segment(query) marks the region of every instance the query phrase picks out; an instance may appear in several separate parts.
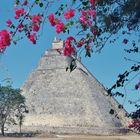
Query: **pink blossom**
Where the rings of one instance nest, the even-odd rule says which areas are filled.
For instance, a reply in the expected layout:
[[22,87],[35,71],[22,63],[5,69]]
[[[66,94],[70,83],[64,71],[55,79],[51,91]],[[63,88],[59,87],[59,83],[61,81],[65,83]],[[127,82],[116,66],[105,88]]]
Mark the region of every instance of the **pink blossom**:
[[86,49],[90,49],[90,46],[88,45],[85,46]]
[[64,53],[65,56],[70,56],[73,52],[74,54],[75,50],[71,43],[73,41],[75,41],[75,39],[71,36],[67,38],[65,42]]
[[82,24],[83,25],[87,25],[91,26],[92,24],[92,23],[89,19],[82,15],[83,16],[80,16],[79,20]]
[[18,27],[18,31],[21,32],[22,32],[22,30],[24,26],[23,24],[19,24]]
[[32,30],[36,32],[38,32],[40,28],[40,26],[36,24],[33,24],[32,26]]
[[92,29],[91,32],[94,34],[92,35],[97,35],[97,30],[96,29]]
[[66,43],[69,43],[73,40],[75,40],[74,37],[71,36],[66,39]]
[[96,16],[96,11],[94,10],[89,10],[87,13],[93,17],[95,20]]
[[95,4],[95,0],[89,0],[92,7],[93,6],[94,8]]
[[26,0],[24,0],[23,5],[27,5],[28,3],[28,1]]
[[56,20],[54,16],[54,14],[50,14],[48,17],[49,23],[50,21],[51,26],[55,26],[56,24]]
[[30,41],[34,44],[36,44],[36,38],[35,40],[36,34],[34,33],[28,36],[28,37]]
[[81,14],[84,16],[87,16],[87,12],[85,10],[81,10]]
[[75,10],[71,9],[64,14],[65,19],[69,19],[73,17],[75,14]]
[[85,42],[84,41],[80,41],[79,43],[78,41],[77,47],[79,48],[83,45],[84,45]]
[[16,16],[15,14],[15,19],[17,19],[21,16],[27,13],[26,12],[24,9],[25,8],[20,8],[22,9],[16,9],[15,12]]
[[6,21],[6,25],[9,27],[12,25],[12,21],[9,19]]
[[80,16],[79,21],[84,25],[86,25],[87,21],[86,23],[87,19],[85,16]]
[[33,23],[37,23],[37,25],[40,21],[41,20],[41,16],[39,15],[36,15],[32,16],[32,21]]
[[24,27],[24,25],[23,24],[19,24],[18,27],[18,29],[20,29]]
[[0,32],[0,49],[4,49],[5,48],[11,44],[11,38],[10,34],[7,30],[3,30],[1,31]]
[[65,56],[69,56],[74,52],[75,52],[74,48],[70,46],[66,45],[64,48],[64,54]]
[[58,22],[56,25],[56,32],[59,33],[64,31],[65,26],[63,22]]

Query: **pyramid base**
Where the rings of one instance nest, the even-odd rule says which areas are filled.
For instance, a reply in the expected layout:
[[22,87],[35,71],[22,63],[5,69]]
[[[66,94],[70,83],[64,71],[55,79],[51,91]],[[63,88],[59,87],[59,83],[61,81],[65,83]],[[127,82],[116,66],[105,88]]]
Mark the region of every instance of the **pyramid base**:
[[[129,133],[129,129],[123,128],[94,128],[90,127],[92,128],[86,127],[56,127],[40,126],[22,126],[22,132],[25,133],[37,133],[42,134],[40,133],[55,134],[83,134],[100,135],[123,135]],[[11,129],[11,132],[18,132],[19,130],[19,128],[17,127],[15,127]]]

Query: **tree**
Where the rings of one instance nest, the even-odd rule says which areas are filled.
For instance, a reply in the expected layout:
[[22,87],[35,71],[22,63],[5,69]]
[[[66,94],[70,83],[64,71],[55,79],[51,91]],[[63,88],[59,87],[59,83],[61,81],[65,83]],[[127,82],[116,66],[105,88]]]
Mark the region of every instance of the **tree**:
[[16,122],[19,126],[19,129],[20,135],[22,131],[21,130],[22,125],[24,121],[25,115],[23,114],[28,113],[28,110],[25,108],[27,108],[23,102],[22,104],[20,104],[16,111],[16,116],[15,114],[16,118]]
[[[99,52],[99,54],[108,42],[113,43],[116,41],[121,40],[122,43],[123,44],[131,46],[123,51],[129,54],[133,54],[135,59],[130,59],[129,56],[124,58],[129,62],[133,62],[131,67],[123,73],[118,75],[118,78],[115,83],[112,87],[108,89],[109,96],[119,96],[124,97],[123,94],[115,90],[121,87],[125,87],[131,80],[131,75],[138,76],[140,69],[140,61],[135,58],[136,54],[139,59],[139,48],[138,44],[140,41],[139,27],[140,19],[140,1],[136,0],[88,0],[75,0],[67,1],[63,2],[59,0],[34,0],[32,3],[28,0],[16,0],[15,16],[15,20],[11,21],[9,18],[6,23],[9,28],[8,30],[2,30],[0,33],[1,38],[0,41],[0,48],[1,52],[4,52],[7,46],[8,46],[12,43],[17,44],[17,42],[25,37],[35,45],[41,35],[40,31],[47,21],[49,21],[51,26],[55,27],[57,33],[59,34],[63,33],[66,34],[64,51],[64,55],[69,56],[75,54],[80,55],[83,50],[85,50],[85,56],[90,57],[93,52]],[[57,10],[53,13],[48,13],[48,9],[57,2],[61,3]],[[75,64],[73,59],[69,67],[71,71],[75,69]],[[135,85],[135,90],[140,90],[139,80]],[[133,103],[139,108],[137,104],[140,100]],[[36,8],[39,8],[39,11],[33,12]],[[72,31],[76,31],[73,33]]]
[[[15,89],[10,86],[1,86],[0,84],[0,126],[2,135],[4,136],[4,132],[6,127],[8,127],[8,125],[12,124],[16,124],[16,119],[18,116],[20,112],[20,116],[22,115],[23,117],[23,111],[21,112],[20,110],[25,110],[25,106],[24,103],[25,99],[20,93],[20,89]],[[20,121],[20,125],[21,127],[21,123]]]

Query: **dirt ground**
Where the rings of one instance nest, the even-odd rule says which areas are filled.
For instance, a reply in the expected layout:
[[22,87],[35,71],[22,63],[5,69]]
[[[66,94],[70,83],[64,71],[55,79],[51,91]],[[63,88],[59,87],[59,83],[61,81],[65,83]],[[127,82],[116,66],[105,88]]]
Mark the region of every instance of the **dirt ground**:
[[18,138],[14,137],[10,138],[12,137],[0,137],[0,140],[140,140],[140,135],[135,135],[119,136],[92,136],[76,135],[77,136],[71,135],[58,135],[55,137],[46,137],[48,136],[44,137],[37,137],[25,138],[27,137],[22,138]]

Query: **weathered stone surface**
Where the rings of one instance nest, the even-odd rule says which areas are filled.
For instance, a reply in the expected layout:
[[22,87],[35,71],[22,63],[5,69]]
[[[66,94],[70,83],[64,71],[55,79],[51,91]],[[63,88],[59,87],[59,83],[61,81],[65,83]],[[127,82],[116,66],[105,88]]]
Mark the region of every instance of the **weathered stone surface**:
[[[63,46],[63,41],[59,42],[55,41],[57,42],[53,42],[53,49],[46,51],[44,56],[40,60],[38,68],[31,73],[22,88],[23,92],[22,94],[26,97],[26,103],[29,109],[29,113],[26,117],[24,124],[24,128],[27,130],[37,131],[43,131],[59,133],[79,133],[104,134],[113,134],[128,131],[124,128],[127,126],[129,119],[125,117],[125,110],[121,109],[120,111],[118,108],[118,103],[112,98],[108,96],[106,91],[104,88],[88,70],[78,61],[76,61],[77,67],[73,72],[66,72],[66,68],[71,58],[63,56],[61,46]],[[119,115],[120,119],[110,115],[109,112],[113,108]],[[57,49],[57,44],[60,46]]]

